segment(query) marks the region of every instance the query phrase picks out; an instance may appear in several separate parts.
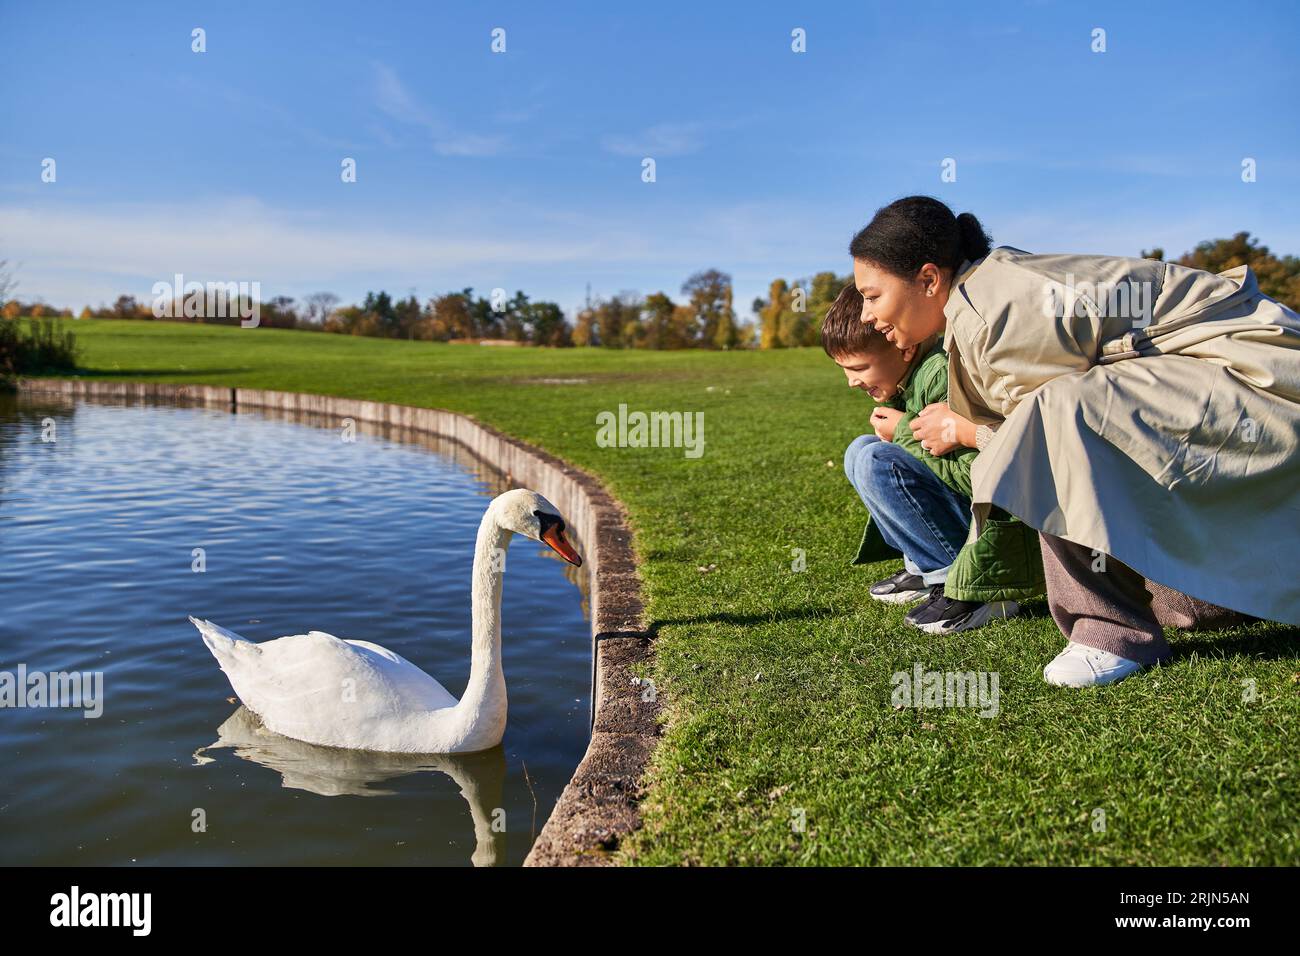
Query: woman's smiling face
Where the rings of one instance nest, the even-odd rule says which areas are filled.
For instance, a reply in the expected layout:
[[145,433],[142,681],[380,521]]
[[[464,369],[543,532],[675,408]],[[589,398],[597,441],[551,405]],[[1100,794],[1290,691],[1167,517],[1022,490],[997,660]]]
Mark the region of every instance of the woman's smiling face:
[[946,299],[947,285],[941,272],[932,264],[924,265],[913,280],[901,278],[871,262],[856,259],[853,264],[855,285],[863,297],[862,320],[884,334],[899,349],[916,345],[943,330],[947,323],[942,309]]

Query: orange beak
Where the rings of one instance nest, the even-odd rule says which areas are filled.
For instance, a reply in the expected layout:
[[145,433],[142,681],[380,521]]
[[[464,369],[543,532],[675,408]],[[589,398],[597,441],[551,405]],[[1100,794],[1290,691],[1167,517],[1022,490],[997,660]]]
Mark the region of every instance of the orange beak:
[[581,566],[582,559],[568,540],[560,524],[555,524],[546,529],[541,536],[541,540],[567,562],[575,566]]

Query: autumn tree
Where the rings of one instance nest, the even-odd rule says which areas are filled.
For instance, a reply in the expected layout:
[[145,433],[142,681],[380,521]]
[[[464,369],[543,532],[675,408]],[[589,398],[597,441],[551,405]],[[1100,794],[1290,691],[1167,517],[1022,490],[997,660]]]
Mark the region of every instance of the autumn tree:
[[679,304],[674,306],[669,328],[669,333],[666,347],[670,349],[684,349],[703,346],[700,336],[698,315],[692,306],[685,304]]
[[778,278],[771,283],[768,299],[755,301],[755,309],[761,322],[760,347],[764,349],[785,347],[785,339],[781,331],[783,319],[790,311],[792,296],[786,280]]
[[309,294],[304,300],[304,318],[311,324],[323,326],[340,302],[339,297],[332,292],[323,291]]
[[471,325],[477,338],[496,339],[504,337],[505,329],[505,316],[512,306],[507,301],[500,310],[494,308],[491,300],[480,297],[472,300],[469,305]]
[[449,293],[436,297],[430,301],[427,313],[431,320],[429,324],[428,337],[436,341],[445,341],[456,339],[472,338],[474,334],[474,326],[472,312],[472,289],[466,289],[460,292]]
[[853,281],[852,276],[840,277],[830,271],[824,271],[816,274],[811,280],[808,298],[808,310],[812,326],[813,341],[808,344],[815,344],[826,315],[835,300],[845,285]]
[[128,295],[120,295],[114,304],[113,308],[113,312],[116,317],[124,319],[131,319],[141,317],[141,309],[135,297]]
[[732,305],[732,281],[730,275],[715,269],[697,272],[687,279],[681,289],[682,294],[689,297],[692,318],[688,336],[693,344],[697,343],[706,348],[732,348],[737,341],[734,311]]
[[[1300,308],[1300,258],[1290,255],[1279,258],[1247,232],[1242,231],[1227,239],[1209,240],[1198,244],[1195,249],[1174,260],[1177,264],[1215,273],[1223,272],[1241,265],[1247,265],[1255,272],[1261,292],[1294,309]],[[1164,259],[1164,250],[1159,248],[1141,253],[1144,258]]]
[[826,271],[815,274],[811,279],[801,279],[792,285],[781,279],[773,281],[767,299],[755,299],[753,310],[760,317],[759,348],[801,347],[815,345],[826,314],[845,283],[851,279],[838,277],[834,272]]
[[572,342],[575,346],[584,347],[599,345],[595,311],[589,307],[579,313],[575,321],[572,333]]
[[659,292],[645,297],[641,312],[642,346],[654,350],[668,348],[675,305],[665,293]]
[[808,289],[801,282],[790,287],[790,303],[780,317],[779,336],[782,347],[795,348],[813,344],[817,331],[809,312],[809,298]]
[[422,311],[419,301],[413,292],[404,299],[395,302],[393,307],[395,328],[395,336],[410,340],[415,338],[422,320]]
[[642,305],[638,347],[654,349],[681,349],[691,347],[698,343],[697,313],[691,306],[676,304],[666,293],[658,292],[646,297]]
[[641,338],[641,318],[642,302],[637,294],[625,291],[610,299],[598,302],[595,309],[595,322],[598,342],[606,348],[637,347]]
[[298,317],[295,300],[287,296],[276,296],[267,302],[262,304],[259,315],[259,324],[264,327],[285,328],[296,328],[298,324]]
[[549,302],[537,302],[528,304],[523,316],[523,322],[530,342],[536,345],[556,347],[569,346],[573,344],[569,327],[562,310],[557,304]]

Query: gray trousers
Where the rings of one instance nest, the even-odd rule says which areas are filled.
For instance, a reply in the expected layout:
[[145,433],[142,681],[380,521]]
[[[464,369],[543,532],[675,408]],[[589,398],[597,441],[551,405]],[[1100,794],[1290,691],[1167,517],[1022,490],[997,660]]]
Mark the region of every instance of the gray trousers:
[[1068,640],[1106,651],[1147,666],[1165,659],[1172,653],[1161,628],[1204,629],[1225,627],[1252,619],[1236,612],[1204,602],[1148,580],[1124,564],[1108,556],[1095,556],[1092,549],[1040,532],[1050,614]]

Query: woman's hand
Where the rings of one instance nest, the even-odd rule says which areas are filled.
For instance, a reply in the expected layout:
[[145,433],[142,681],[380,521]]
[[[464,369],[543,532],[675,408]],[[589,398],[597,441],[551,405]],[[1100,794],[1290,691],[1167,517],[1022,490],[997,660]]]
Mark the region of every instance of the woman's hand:
[[876,434],[885,441],[893,442],[896,425],[904,415],[902,411],[882,406],[878,406],[872,411],[871,422]]
[[975,427],[973,422],[953,412],[946,403],[934,403],[925,407],[910,423],[911,430],[923,449],[935,456],[941,456],[963,447],[976,448]]

